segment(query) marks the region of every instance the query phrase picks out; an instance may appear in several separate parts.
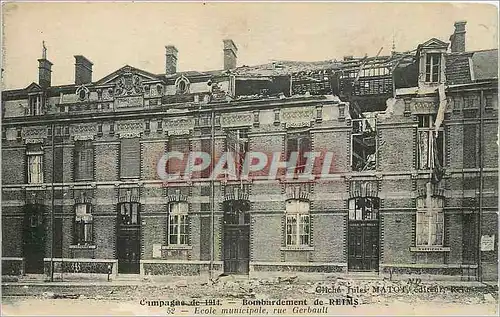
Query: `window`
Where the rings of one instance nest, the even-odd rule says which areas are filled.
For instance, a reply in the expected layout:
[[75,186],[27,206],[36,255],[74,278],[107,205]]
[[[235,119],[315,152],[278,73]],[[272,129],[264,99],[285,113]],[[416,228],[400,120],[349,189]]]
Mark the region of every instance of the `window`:
[[181,176],[185,175],[186,163],[187,163],[184,157],[188,154],[190,149],[188,137],[184,136],[170,136],[169,139],[168,148],[169,152],[179,152],[183,154],[183,158],[182,159],[176,158],[171,158],[167,161],[166,165],[167,173],[170,174],[177,174],[177,173]]
[[444,143],[444,132],[442,126],[437,133],[434,130],[435,115],[418,115],[418,168],[422,170],[441,168],[443,165]]
[[443,246],[444,228],[444,214],[443,210],[444,204],[444,198],[440,196],[432,196],[428,199],[425,197],[420,197],[417,199],[416,234],[416,246]]
[[239,177],[243,171],[243,165],[245,161],[245,156],[248,150],[248,141],[247,130],[237,129],[235,130],[231,130],[227,132],[226,139],[227,151],[232,153],[235,161],[236,173],[235,177],[239,179]]
[[124,202],[126,203],[121,203],[118,205],[119,211],[119,223],[122,225],[138,225],[139,223],[139,203],[133,202]]
[[441,54],[437,53],[433,53],[429,54],[426,54],[425,82],[426,81],[427,82],[435,83],[439,82],[440,78],[440,72]]
[[349,220],[378,220],[379,214],[379,198],[373,197],[360,197],[349,200]]
[[188,217],[188,204],[184,202],[174,202],[169,205],[168,232],[168,245],[188,245],[188,228],[189,224]]
[[297,161],[295,165],[289,163],[287,167],[287,171],[291,173],[292,172],[299,174],[304,172],[306,166],[307,158],[306,153],[311,152],[311,141],[309,132],[301,132],[299,133],[289,133],[287,136],[287,141],[286,158],[287,162],[290,162],[291,154],[295,152],[297,156]]
[[75,207],[75,214],[74,237],[74,243],[79,245],[92,244],[93,242],[93,222],[92,209],[90,204],[76,204]]
[[121,144],[120,153],[121,154],[120,161],[120,174],[121,178],[139,178],[140,170],[140,143],[139,138],[134,138],[126,139],[126,138],[121,140]]
[[38,115],[42,115],[43,104],[42,101],[42,96],[38,94],[39,95],[33,95],[29,96],[29,102],[28,115],[36,116]]
[[28,146],[27,153],[27,162],[28,166],[27,177],[27,182],[30,184],[34,184],[43,183],[43,153],[42,146],[40,144]]
[[309,202],[301,200],[292,199],[286,202],[286,246],[309,246],[310,242],[310,223],[309,206]]
[[364,118],[362,119],[353,119],[352,122],[351,145],[352,146],[351,165],[353,171],[359,171],[372,170],[376,169],[377,145],[376,138],[377,134],[376,129],[376,118]]
[[84,141],[75,143],[75,180],[93,180],[93,163],[94,159],[93,154],[93,147],[91,141]]

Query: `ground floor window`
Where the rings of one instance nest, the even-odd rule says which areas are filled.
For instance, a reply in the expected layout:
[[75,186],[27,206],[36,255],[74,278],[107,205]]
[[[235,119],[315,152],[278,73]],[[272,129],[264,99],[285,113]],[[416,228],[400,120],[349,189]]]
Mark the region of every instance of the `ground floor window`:
[[75,207],[74,233],[74,243],[79,245],[82,244],[93,244],[93,220],[91,204],[76,204]]
[[188,204],[185,202],[174,202],[169,205],[168,230],[168,245],[188,245],[188,229],[189,225],[188,210]]
[[309,202],[295,199],[291,199],[286,202],[286,246],[309,246],[310,242],[310,225]]
[[416,246],[443,246],[444,228],[444,214],[443,209],[444,201],[443,197],[435,196],[429,197],[431,198],[419,197],[417,200],[416,233]]

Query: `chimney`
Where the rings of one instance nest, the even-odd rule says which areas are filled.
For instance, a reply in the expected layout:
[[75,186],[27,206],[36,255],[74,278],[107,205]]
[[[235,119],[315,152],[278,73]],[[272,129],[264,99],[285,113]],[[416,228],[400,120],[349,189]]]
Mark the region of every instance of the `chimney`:
[[454,33],[450,36],[451,48],[451,52],[465,52],[465,36],[466,32],[465,27],[467,22],[465,21],[458,21],[454,23],[455,29]]
[[47,59],[47,50],[44,42],[42,42],[43,48],[42,54],[42,58],[38,59],[39,65],[39,84],[43,89],[47,88],[51,86],[51,68],[53,64],[48,60]]
[[75,84],[78,85],[87,84],[92,82],[92,69],[93,63],[82,55],[75,55]]
[[177,63],[177,55],[178,51],[175,46],[170,45],[166,46],[165,45],[166,51],[166,74],[174,74],[178,71],[176,69]]
[[224,41],[223,39],[224,49],[224,70],[232,69],[236,68],[237,60],[237,48],[234,42],[230,39],[225,39]]

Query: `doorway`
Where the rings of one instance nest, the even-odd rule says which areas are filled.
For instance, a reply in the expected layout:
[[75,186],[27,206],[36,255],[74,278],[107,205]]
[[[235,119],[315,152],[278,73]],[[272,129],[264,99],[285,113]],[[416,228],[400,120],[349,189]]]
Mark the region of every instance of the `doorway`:
[[118,273],[131,274],[140,274],[140,255],[141,251],[140,236],[140,204],[135,202],[126,202],[118,204],[117,231],[117,249],[118,269]]
[[248,200],[229,200],[224,202],[224,248],[223,252],[224,272],[226,274],[249,274],[249,257],[250,220],[249,209],[250,204]]
[[358,197],[350,200],[349,203],[348,242],[348,271],[374,272],[378,272],[379,268],[379,199],[375,197]]
[[42,204],[29,204],[24,207],[23,254],[25,261],[25,272],[29,274],[44,274],[44,268],[45,246],[46,238],[46,227],[45,229],[46,219],[44,214],[45,208]]

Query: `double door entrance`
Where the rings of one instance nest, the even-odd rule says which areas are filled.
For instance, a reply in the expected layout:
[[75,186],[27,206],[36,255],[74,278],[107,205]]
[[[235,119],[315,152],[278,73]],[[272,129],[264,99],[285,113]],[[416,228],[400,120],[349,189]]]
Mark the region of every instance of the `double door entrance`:
[[224,203],[224,246],[223,253],[224,273],[229,274],[248,274],[249,270],[249,242],[250,230],[249,203],[247,200],[229,200]]
[[379,267],[379,199],[370,197],[358,197],[350,200],[349,205],[348,240],[348,271],[378,271]]

